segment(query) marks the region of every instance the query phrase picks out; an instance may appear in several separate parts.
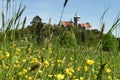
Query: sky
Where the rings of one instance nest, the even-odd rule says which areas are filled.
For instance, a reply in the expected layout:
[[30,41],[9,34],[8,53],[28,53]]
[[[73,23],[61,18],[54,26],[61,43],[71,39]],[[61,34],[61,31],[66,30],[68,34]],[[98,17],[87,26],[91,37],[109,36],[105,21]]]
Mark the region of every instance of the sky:
[[[63,13],[62,21],[70,21],[68,20],[72,19],[72,21],[75,14],[76,13],[78,13],[80,17],[81,23],[84,23],[89,22],[92,26],[92,28],[97,28],[99,31],[101,27],[100,24],[100,18],[104,12],[106,8],[107,10],[108,6],[109,8],[106,14],[105,15],[104,19],[105,25],[105,32],[107,32],[110,28],[114,22],[116,17],[118,14],[120,10],[120,0],[68,0],[68,2],[64,10],[64,15]],[[26,5],[26,8],[22,16],[24,19],[25,15],[27,17],[27,21],[26,25],[29,25],[33,18],[38,15],[39,16],[42,18],[42,22],[47,23],[51,17],[51,20],[52,24],[58,24],[58,23],[60,19],[61,13],[63,8],[64,0],[22,0],[22,6]],[[2,11],[2,7],[0,4],[0,12]],[[2,19],[0,15],[0,21],[1,23],[1,19]],[[2,5],[2,0],[0,2]]]

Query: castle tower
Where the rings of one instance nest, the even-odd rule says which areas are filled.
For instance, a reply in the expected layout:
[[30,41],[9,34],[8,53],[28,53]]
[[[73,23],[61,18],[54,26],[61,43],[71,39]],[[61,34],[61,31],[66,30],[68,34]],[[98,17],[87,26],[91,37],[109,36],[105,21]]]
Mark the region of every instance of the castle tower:
[[78,13],[76,13],[74,17],[74,21],[75,25],[81,24],[80,23],[80,17]]

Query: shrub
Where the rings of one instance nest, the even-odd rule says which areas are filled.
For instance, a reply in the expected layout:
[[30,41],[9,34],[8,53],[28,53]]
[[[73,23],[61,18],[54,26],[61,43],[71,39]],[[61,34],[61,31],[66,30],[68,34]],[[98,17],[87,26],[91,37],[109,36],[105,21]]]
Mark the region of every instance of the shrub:
[[77,45],[75,35],[73,32],[74,31],[70,31],[66,30],[67,31],[64,31],[60,37],[60,42],[61,46],[68,47],[75,47]]
[[116,38],[111,34],[107,34],[103,36],[102,45],[102,50],[105,51],[111,51],[113,52],[117,51],[118,43]]

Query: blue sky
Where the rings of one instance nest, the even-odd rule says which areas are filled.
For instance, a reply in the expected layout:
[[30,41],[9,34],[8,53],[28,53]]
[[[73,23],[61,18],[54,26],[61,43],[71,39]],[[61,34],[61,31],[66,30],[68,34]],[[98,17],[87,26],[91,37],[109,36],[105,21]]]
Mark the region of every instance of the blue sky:
[[[62,19],[64,21],[68,20],[73,19],[74,16],[76,12],[79,13],[79,14],[81,18],[81,23],[83,23],[90,22],[93,28],[95,28],[100,29],[100,25],[99,20],[100,22],[100,17],[101,17],[104,11],[108,6],[109,8],[109,9],[106,14],[104,18],[105,24],[106,24],[105,31],[106,33],[112,25],[115,19],[115,18],[120,10],[120,0],[68,0],[68,2],[65,8],[65,9]],[[23,0],[22,2],[23,4],[21,5],[26,5],[26,10],[24,12],[22,17],[26,16],[27,18],[27,25],[31,23],[29,22],[32,21],[33,17],[36,17],[34,16],[39,15],[42,19],[43,22],[47,23],[49,20],[50,17],[52,21],[52,24],[57,24],[59,22],[62,9],[63,8],[64,0]],[[2,8],[0,5],[0,10],[1,12]],[[0,17],[0,22],[1,20],[1,15]]]

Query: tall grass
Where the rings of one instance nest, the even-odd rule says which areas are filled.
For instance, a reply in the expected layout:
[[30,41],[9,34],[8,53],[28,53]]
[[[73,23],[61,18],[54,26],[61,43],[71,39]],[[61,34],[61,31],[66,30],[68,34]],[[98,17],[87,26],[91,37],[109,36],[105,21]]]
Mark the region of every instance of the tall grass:
[[64,11],[65,8],[67,4],[68,0],[65,0],[64,3],[62,11],[60,18],[59,24],[60,24]]
[[[50,40],[48,37],[48,42],[46,43],[47,47],[43,45],[43,46],[38,45],[40,44],[34,44],[34,41],[29,42],[28,40],[22,40],[23,38],[21,37],[18,39],[15,38],[16,34],[16,30],[17,30],[19,26],[22,26],[22,30],[24,31],[24,27],[26,22],[26,16],[22,22],[21,23],[21,18],[23,11],[24,13],[25,7],[20,6],[22,5],[21,1],[19,7],[16,13],[16,9],[13,16],[13,14],[12,13],[8,20],[6,20],[6,18],[4,10],[2,12],[2,26],[5,30],[4,35],[4,41],[1,47],[0,48],[0,79],[3,80],[119,80],[120,78],[120,73],[119,71],[120,67],[119,63],[120,59],[119,60],[120,54],[108,53],[107,54],[102,52],[101,47],[102,43],[101,42],[104,36],[103,35],[105,24],[102,24],[102,27],[100,37],[100,44],[98,45],[97,54],[94,53],[95,49],[93,48],[92,50],[86,49],[88,47],[85,47],[84,52],[81,47],[83,47],[82,45],[78,45],[76,42],[75,34],[74,34],[72,29],[68,30],[69,29],[60,29],[61,34],[57,35],[56,37],[54,34],[51,41],[50,32],[50,28],[46,28],[49,29],[49,34]],[[114,30],[118,24],[119,22],[118,21],[116,25],[110,29],[110,32]],[[10,7],[6,6],[6,10],[9,11]],[[8,4],[12,4],[12,0],[6,3]],[[51,46],[47,45],[51,44]],[[14,3],[15,0],[13,0]],[[23,37],[25,36],[24,34]]]
[[[105,45],[101,42],[103,42],[104,35],[102,34],[104,34],[104,30],[105,26],[104,17],[109,8],[107,8],[104,12],[100,19],[102,25],[101,30],[100,36],[100,40],[98,44],[97,51],[100,51],[100,60],[101,64],[100,62],[100,67],[99,71],[97,75],[97,80],[102,80],[103,70],[104,72],[105,67],[108,62],[108,61],[103,62],[105,61],[103,61],[104,57],[103,55],[104,55],[102,50],[102,46]],[[112,33],[118,26],[119,28],[120,23],[119,25],[120,21],[119,23],[120,19],[120,16],[119,18],[120,14],[117,15],[119,16],[117,16],[115,21],[110,29],[108,30],[107,35],[109,34],[112,35]],[[109,44],[110,44],[110,43],[109,42]],[[118,48],[118,47],[117,46],[117,48]],[[117,50],[117,49],[116,48],[116,50]],[[115,53],[114,52],[114,54],[115,54]],[[118,52],[118,54],[119,54],[119,53]]]

